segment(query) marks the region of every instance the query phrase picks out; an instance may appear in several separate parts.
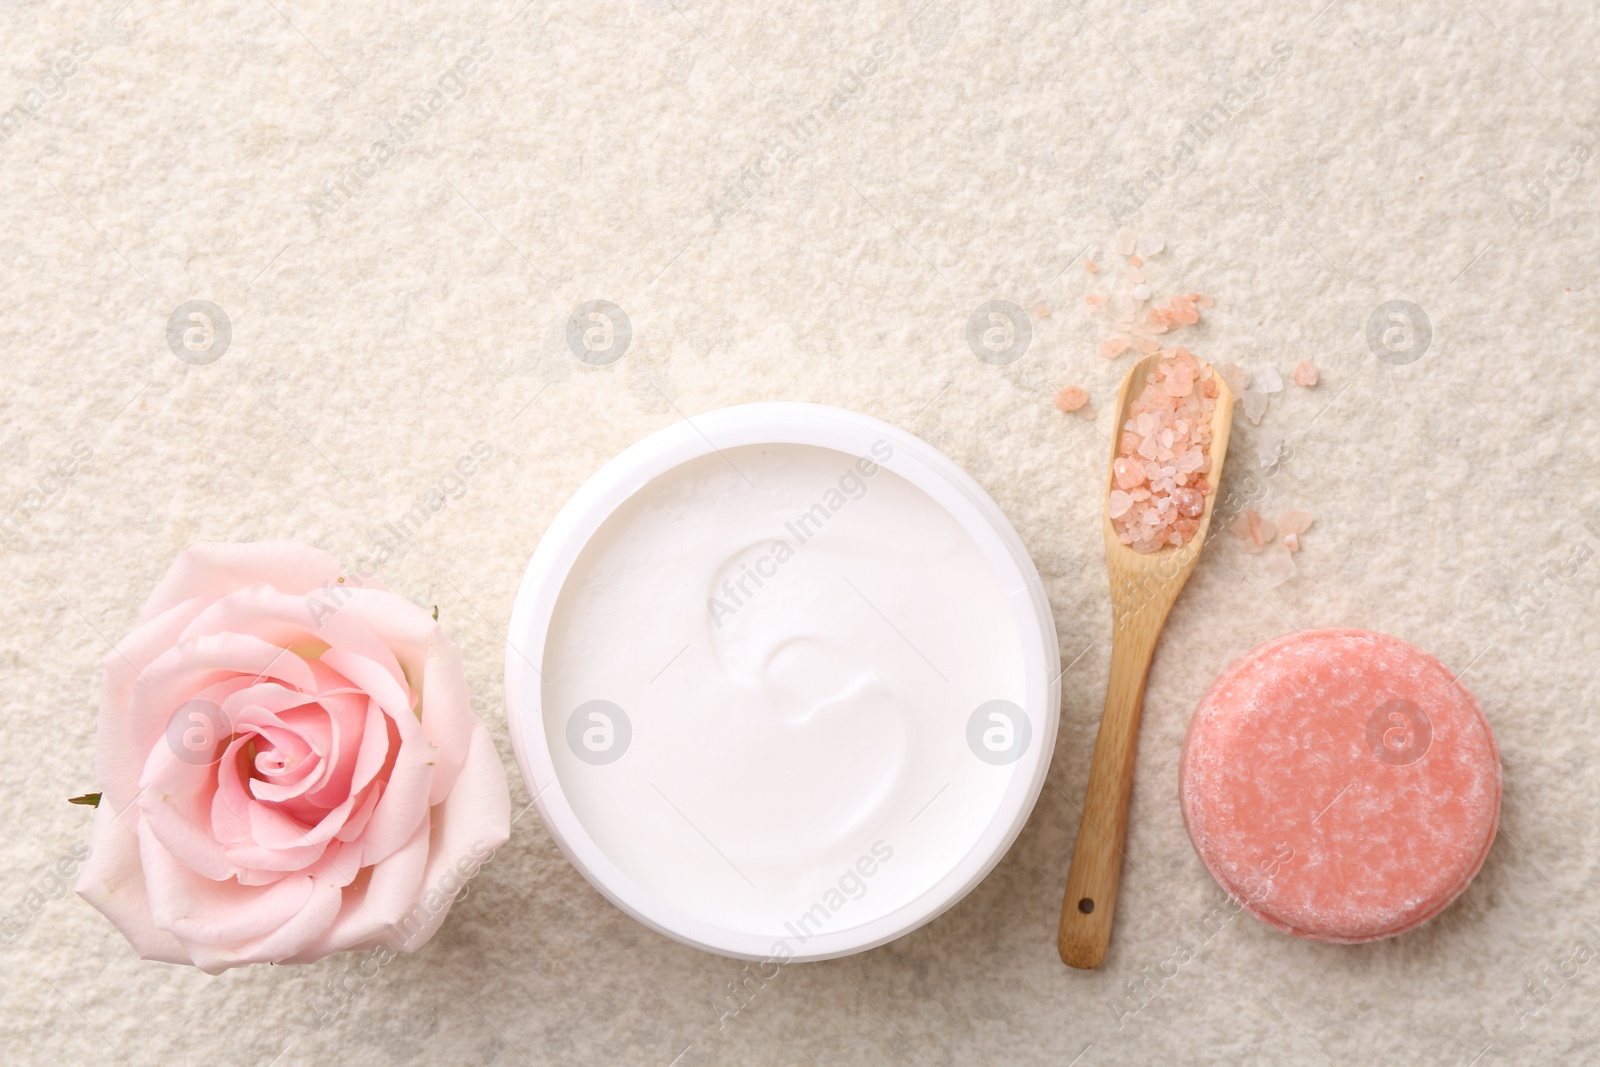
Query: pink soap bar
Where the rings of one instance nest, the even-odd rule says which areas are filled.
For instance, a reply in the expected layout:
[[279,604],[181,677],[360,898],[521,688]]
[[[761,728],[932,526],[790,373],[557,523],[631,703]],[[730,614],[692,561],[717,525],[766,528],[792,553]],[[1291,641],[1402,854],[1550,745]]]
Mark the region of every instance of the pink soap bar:
[[1261,645],[1230,665],[1203,697],[1189,725],[1180,767],[1180,795],[1184,818],[1197,852],[1218,883],[1246,909],[1271,926],[1299,937],[1334,943],[1355,943],[1395,936],[1434,917],[1459,895],[1478,872],[1496,835],[1502,787],[1497,745],[1478,704],[1440,662],[1408,643],[1388,635],[1353,629],[1326,629],[1289,634]]

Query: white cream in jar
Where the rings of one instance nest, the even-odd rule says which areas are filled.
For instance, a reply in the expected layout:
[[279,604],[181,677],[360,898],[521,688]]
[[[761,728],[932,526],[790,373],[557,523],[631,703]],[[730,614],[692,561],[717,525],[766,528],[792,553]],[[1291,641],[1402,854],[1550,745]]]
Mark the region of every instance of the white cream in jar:
[[531,686],[549,774],[529,774],[547,822],[579,867],[620,905],[674,936],[733,955],[805,957],[820,944],[836,955],[856,931],[870,931],[934,914],[949,902],[925,899],[933,888],[964,881],[957,898],[999,855],[972,857],[1012,838],[1022,819],[997,829],[997,812],[1033,803],[1054,732],[1053,687],[1037,645],[1041,592],[997,561],[996,540],[891,468],[915,469],[927,445],[895,430],[844,450],[791,440],[712,448],[639,481],[589,529],[560,571],[534,673],[508,655],[508,694]]

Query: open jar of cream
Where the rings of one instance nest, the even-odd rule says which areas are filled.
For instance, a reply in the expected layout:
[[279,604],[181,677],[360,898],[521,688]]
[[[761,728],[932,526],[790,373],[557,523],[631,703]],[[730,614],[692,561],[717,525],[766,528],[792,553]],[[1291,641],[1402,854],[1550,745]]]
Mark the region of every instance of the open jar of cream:
[[713,411],[655,433],[610,461],[561,509],[530,561],[512,615],[506,658],[508,720],[521,771],[548,829],[576,868],[618,907],[659,932],[707,951],[748,959],[826,959],[883,944],[929,921],[960,899],[988,873],[1018,834],[1041,789],[1056,736],[1060,665],[1051,611],[1025,547],[998,508],[973,480],[926,442],[874,418],[814,404],[762,403]]

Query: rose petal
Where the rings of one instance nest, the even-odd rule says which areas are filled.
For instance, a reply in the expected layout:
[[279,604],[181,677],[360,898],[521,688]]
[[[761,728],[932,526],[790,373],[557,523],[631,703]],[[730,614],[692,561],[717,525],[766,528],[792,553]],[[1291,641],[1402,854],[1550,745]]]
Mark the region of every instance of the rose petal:
[[152,917],[139,855],[138,840],[133,830],[120,819],[103,794],[101,803],[96,811],[90,850],[76,886],[76,892],[115,925],[143,959],[179,964],[191,964],[192,957],[176,937],[156,925]]
[[422,678],[422,718],[428,737],[437,750],[430,803],[437,804],[448,794],[463,763],[478,718],[473,715],[460,652],[428,612],[393,594],[370,589],[357,590],[342,610],[358,617],[391,648],[409,679]]
[[[455,791],[432,812],[433,830],[425,886],[444,893],[446,874],[460,862],[473,872],[510,836],[509,794],[505,785],[504,769],[487,728],[480,723],[473,731],[464,765]],[[443,922],[452,901],[448,900],[430,915],[424,915],[414,929],[402,928],[395,931],[396,947],[409,952],[425,943]]]
[[144,668],[172,646],[188,623],[205,608],[203,602],[195,599],[176,606],[162,616],[140,626],[119,642],[103,661],[105,675],[97,722],[96,777],[103,796],[102,805],[121,811],[129,806],[139,790],[139,781],[152,740],[147,729],[136,734],[127,711],[132,691]]
[[285,961],[303,945],[315,942],[336,918],[342,902],[342,889],[337,884],[315,883],[311,892],[300,909],[267,935],[241,944],[231,945],[202,941],[191,944],[196,966],[210,973],[216,973],[241,964]]
[[362,867],[379,862],[404,844],[419,823],[427,819],[429,808],[428,799],[432,770],[432,749],[421,732],[420,725],[412,718],[410,728],[400,725],[400,741],[387,776],[387,783],[362,837],[363,851]]
[[[282,540],[238,544],[232,543],[200,542],[183,551],[150,595],[140,615],[141,624],[184,601],[200,597],[206,604],[247,586],[264,582],[288,594],[301,595],[336,582],[342,572],[338,561],[327,553],[299,542]],[[371,586],[376,580],[363,580]]]
[[286,922],[308,902],[313,889],[312,878],[292,874],[263,887],[244,886],[235,881],[214,881],[199,874],[175,858],[142,822],[139,829],[139,847],[153,921],[176,936],[193,954],[196,946],[237,944],[266,935]]
[[337,918],[317,940],[305,946],[291,962],[315,960],[331,952],[377,947],[422,899],[431,841],[430,826],[419,825],[409,840],[384,860],[370,868],[370,875],[364,888],[347,888],[343,905]]
[[[322,613],[315,598],[299,595],[289,595],[264,584],[253,584],[216,601],[191,623],[184,636],[220,633],[247,633],[293,652],[308,662],[326,658],[325,648],[335,648],[359,655],[383,667],[401,688],[409,689],[409,681],[390,646],[357,613],[340,610]],[[419,609],[391,593],[373,593],[378,596]]]

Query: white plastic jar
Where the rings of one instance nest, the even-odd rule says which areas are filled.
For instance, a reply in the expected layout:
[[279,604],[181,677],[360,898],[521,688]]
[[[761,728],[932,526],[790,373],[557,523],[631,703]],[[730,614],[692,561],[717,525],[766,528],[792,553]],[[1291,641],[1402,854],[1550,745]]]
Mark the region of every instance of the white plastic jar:
[[569,859],[609,900],[653,929],[704,950],[755,960],[826,959],[880,945],[927,922],[960,899],[988,873],[1019,833],[1044,782],[1059,720],[1059,660],[1052,614],[1026,549],[999,509],[973,480],[926,442],[874,418],[820,405],[764,402],[706,413],[653,434],[604,465],[559,512],[531,559],[510,621],[506,665],[508,717],[519,765],[546,825]]

